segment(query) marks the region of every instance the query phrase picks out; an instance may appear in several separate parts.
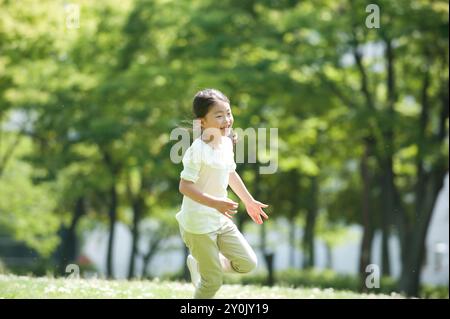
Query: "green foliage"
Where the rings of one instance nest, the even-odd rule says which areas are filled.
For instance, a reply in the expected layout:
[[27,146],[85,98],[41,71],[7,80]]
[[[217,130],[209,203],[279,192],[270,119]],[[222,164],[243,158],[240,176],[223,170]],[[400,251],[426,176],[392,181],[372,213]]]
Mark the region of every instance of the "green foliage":
[[[32,167],[28,164],[21,161],[14,157],[5,170],[0,179],[0,226],[6,233],[11,235],[16,240],[22,242],[39,252],[42,256],[47,257],[53,252],[59,242],[56,233],[61,222],[55,213],[56,201],[54,185],[48,184],[34,185],[31,179],[32,175]],[[23,146],[17,153],[18,156],[25,151],[27,146]],[[30,143],[25,143],[29,147]]]
[[439,286],[423,285],[421,289],[421,294],[420,292],[421,297],[425,298],[440,299],[449,299],[449,287],[447,286]]

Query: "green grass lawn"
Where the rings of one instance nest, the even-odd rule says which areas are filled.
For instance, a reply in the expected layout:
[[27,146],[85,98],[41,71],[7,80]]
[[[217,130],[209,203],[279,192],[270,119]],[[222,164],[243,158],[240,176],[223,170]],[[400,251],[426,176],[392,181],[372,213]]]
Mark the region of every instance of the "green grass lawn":
[[[80,279],[71,279],[43,277],[32,277],[9,275],[0,275],[0,298],[118,298],[158,298],[162,299],[171,298],[183,299],[192,297],[194,289],[191,283],[153,280],[134,280],[130,281],[124,280]],[[402,298],[402,295],[360,294],[348,291],[338,291],[331,289],[304,288],[270,287],[265,287],[246,285],[224,285],[217,294],[215,298],[226,299],[244,298],[257,299],[265,298],[270,299],[276,298],[305,299],[315,298],[319,299],[366,298]]]

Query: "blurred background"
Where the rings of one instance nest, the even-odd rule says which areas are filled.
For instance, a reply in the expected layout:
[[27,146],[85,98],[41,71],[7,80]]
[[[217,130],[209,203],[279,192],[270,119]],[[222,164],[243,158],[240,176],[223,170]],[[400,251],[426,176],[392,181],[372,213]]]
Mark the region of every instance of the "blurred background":
[[[216,87],[230,97],[236,128],[278,128],[278,171],[274,174],[260,175],[258,170],[268,159],[260,157],[256,163],[239,163],[237,169],[254,197],[269,204],[270,220],[262,226],[254,225],[241,207],[235,221],[257,252],[260,261],[257,271],[234,281],[267,285],[281,284],[389,293],[394,291],[413,296],[436,296],[448,298],[449,264],[448,145],[449,1],[415,0],[376,1],[346,0],[220,0],[14,1],[0,0],[0,273],[65,276],[68,264],[79,265],[82,277],[189,279],[185,266],[186,252],[174,217],[180,208],[182,196],[178,191],[179,175],[183,165],[170,161],[170,151],[176,141],[170,139],[170,132],[191,117],[192,96],[201,88]],[[368,275],[381,275],[380,288],[370,290],[365,283]]]

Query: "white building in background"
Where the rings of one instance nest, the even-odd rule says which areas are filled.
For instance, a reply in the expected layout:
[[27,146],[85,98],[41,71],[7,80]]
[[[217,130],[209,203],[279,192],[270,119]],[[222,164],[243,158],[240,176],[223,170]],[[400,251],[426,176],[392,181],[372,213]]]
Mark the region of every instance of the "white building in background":
[[[177,236],[172,236],[163,242],[159,252],[155,256],[152,262],[148,265],[149,269],[149,273],[153,276],[159,276],[168,273],[174,273],[180,270],[184,256],[183,248],[181,239]],[[114,274],[117,279],[122,279],[127,278],[131,251],[132,237],[129,227],[121,223],[117,223],[115,227],[115,236],[113,248],[113,268]],[[85,236],[84,241],[85,243],[81,253],[91,260],[100,272],[99,277],[103,277],[106,273],[106,261],[108,238],[108,230],[104,227],[99,228]],[[143,233],[138,244],[140,251],[146,251],[148,244],[149,238]],[[142,274],[143,266],[142,258],[136,258],[135,265],[135,273],[138,275]],[[152,221],[147,220],[142,222],[155,226]]]
[[[436,285],[448,285],[449,281],[449,203],[448,199],[449,185],[449,178],[447,174],[444,187],[437,199],[434,212],[430,224],[426,241],[426,262],[422,271],[421,282]],[[164,241],[162,249],[150,264],[150,271],[153,276],[159,276],[165,273],[176,273],[184,263],[184,245],[179,236],[174,236]],[[361,232],[361,226],[351,226],[349,231],[355,234],[354,239],[334,248],[332,252],[332,264],[335,271],[345,274],[357,274],[358,270]],[[116,227],[116,236],[114,246],[114,270],[116,278],[126,278],[128,271],[128,267],[131,245],[131,233],[125,225],[118,223]],[[106,256],[108,236],[107,229],[100,228],[85,237],[85,245],[81,252],[92,260],[101,273],[100,276],[106,273]],[[267,235],[268,246],[275,252],[275,266],[277,270],[289,268],[290,250],[288,243],[287,232],[269,231]],[[391,271],[393,276],[398,278],[401,270],[400,253],[400,245],[397,237],[392,237],[389,242],[391,256]],[[326,266],[326,252],[325,245],[318,239],[316,245],[316,267],[323,270]],[[256,248],[259,243],[258,226],[249,223],[244,234],[252,246]],[[381,234],[377,233],[374,238],[372,254],[372,262],[381,266]],[[287,230],[289,225],[286,220],[279,220],[274,228]],[[295,254],[296,268],[300,265],[302,260],[301,250],[296,250]],[[139,258],[136,263],[136,273],[141,274],[143,264]],[[144,235],[139,244],[143,249],[148,245],[147,240]],[[255,249],[259,259],[262,261],[262,257],[258,249]],[[263,269],[263,262],[260,262],[258,268]]]
[[449,175],[447,174],[444,187],[437,199],[435,206],[435,210],[432,217],[427,235],[426,244],[426,261],[424,269],[422,271],[422,277],[423,281],[432,284],[449,284],[449,196]]

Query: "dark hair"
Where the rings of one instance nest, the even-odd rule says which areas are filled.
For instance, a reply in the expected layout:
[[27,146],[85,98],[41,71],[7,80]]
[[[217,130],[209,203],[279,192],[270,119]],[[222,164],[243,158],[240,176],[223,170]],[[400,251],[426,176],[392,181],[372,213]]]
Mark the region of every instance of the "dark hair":
[[[195,119],[204,118],[211,108],[215,103],[220,101],[230,103],[230,100],[221,92],[218,90],[209,88],[200,91],[195,94],[193,102],[193,112]],[[183,121],[184,125],[179,127],[188,131],[192,140],[193,134],[192,125],[192,121]],[[228,137],[232,140],[233,144],[236,144],[237,140],[237,134],[232,131]]]
[[193,113],[196,118],[200,118],[204,117],[208,113],[210,109],[215,103],[220,101],[230,103],[229,99],[221,92],[215,89],[205,89],[196,93],[194,97],[193,104]]

